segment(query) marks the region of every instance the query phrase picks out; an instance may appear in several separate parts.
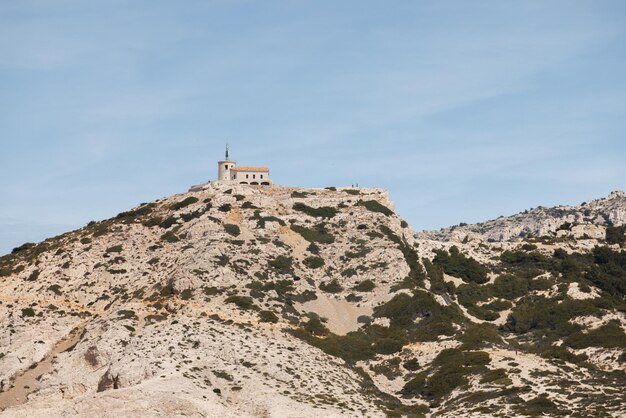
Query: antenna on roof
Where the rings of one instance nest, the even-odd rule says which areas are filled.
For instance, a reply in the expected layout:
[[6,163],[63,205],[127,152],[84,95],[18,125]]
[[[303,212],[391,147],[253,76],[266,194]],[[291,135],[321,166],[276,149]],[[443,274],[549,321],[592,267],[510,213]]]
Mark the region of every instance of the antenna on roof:
[[229,158],[229,154],[228,143],[226,144],[225,159],[228,160]]

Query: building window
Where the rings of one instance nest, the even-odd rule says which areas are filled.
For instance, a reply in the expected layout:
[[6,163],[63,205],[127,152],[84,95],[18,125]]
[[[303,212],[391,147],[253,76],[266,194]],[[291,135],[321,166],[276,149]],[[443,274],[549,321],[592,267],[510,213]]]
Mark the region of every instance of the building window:
[[246,174],[246,179],[250,178],[249,177],[249,174]]
[[260,174],[260,178],[263,179],[263,174]]
[[253,179],[257,178],[256,177],[256,174],[253,174]]
[[225,165],[225,169],[228,169],[228,165]]

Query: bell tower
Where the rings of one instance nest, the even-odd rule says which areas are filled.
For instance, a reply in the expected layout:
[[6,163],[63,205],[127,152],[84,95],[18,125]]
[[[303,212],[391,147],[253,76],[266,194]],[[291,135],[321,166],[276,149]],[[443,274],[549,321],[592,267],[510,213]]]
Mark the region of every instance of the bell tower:
[[226,144],[225,156],[225,160],[218,161],[218,176],[217,181],[230,181],[231,179],[230,173],[230,169],[236,165],[235,161],[229,159],[229,151],[228,144]]

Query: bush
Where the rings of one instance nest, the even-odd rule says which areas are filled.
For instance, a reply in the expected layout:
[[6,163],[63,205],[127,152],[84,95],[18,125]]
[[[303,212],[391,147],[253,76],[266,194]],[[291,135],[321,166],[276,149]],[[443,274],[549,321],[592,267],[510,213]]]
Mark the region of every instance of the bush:
[[280,320],[279,319],[272,311],[264,310],[259,312],[259,317],[260,322],[272,323],[276,323]]
[[190,196],[181,201],[177,202],[169,207],[173,210],[178,210],[195,203],[198,202],[199,199],[195,197],[191,196]]
[[167,231],[167,232],[163,234],[160,238],[163,242],[164,241],[171,243],[174,243],[180,241],[180,238],[177,236],[171,231]]
[[390,216],[395,213],[390,209],[379,202],[375,200],[370,200],[366,201],[360,200],[357,203],[358,206],[363,206],[368,210],[372,212],[381,213],[386,216]]
[[605,237],[607,243],[612,244],[622,244],[626,242],[626,225],[623,225],[619,227],[613,227],[611,226],[607,227]]
[[310,344],[320,349],[330,355],[341,358],[345,361],[349,363],[370,359],[376,354],[372,347],[372,339],[362,332],[358,331],[349,333],[344,336],[330,334],[324,338],[319,338],[314,336],[310,333],[302,329],[296,329],[294,330],[286,330],[291,334],[306,341]]
[[617,348],[626,349],[626,335],[620,325],[614,322],[611,322],[596,329],[591,330],[585,333],[579,331],[568,336],[565,340],[565,344],[570,347],[577,349],[583,349],[589,347]]
[[24,317],[33,317],[35,316],[35,312],[32,308],[28,307],[26,308],[22,308],[21,311],[21,316]]
[[52,291],[54,294],[58,296],[62,294],[61,287],[61,286],[57,284],[53,284],[48,287],[48,290]]
[[293,268],[292,266],[293,262],[293,258],[281,255],[278,256],[268,262],[269,266],[273,268],[276,271],[281,274],[288,274],[293,272]]
[[488,271],[486,267],[485,267],[475,260],[460,253],[457,247],[455,246],[450,248],[450,252],[443,250],[435,250],[436,255],[433,260],[433,264],[438,265],[442,268],[445,273],[462,279],[467,282],[472,282],[480,284],[488,282],[487,273]]
[[411,371],[415,371],[419,369],[420,367],[419,363],[417,359],[413,358],[405,362],[402,366],[407,370]]
[[224,212],[229,212],[232,208],[233,207],[229,204],[228,203],[221,205],[218,209],[219,211]]
[[123,246],[121,245],[118,245],[114,246],[107,248],[105,252],[108,253],[118,253],[122,252],[123,248]]
[[324,282],[320,283],[319,288],[321,290],[330,293],[337,293],[342,292],[343,288],[339,282],[335,279],[331,280],[333,281],[328,282]]
[[253,298],[245,296],[234,295],[226,298],[224,303],[230,303],[234,304],[240,308],[246,310],[257,310],[258,308],[253,302]]
[[529,293],[529,279],[522,277],[520,277],[510,274],[499,275],[494,281],[493,286],[493,295],[502,299],[513,300]]
[[321,268],[325,264],[324,260],[320,257],[312,256],[308,257],[307,257],[303,260],[303,264],[307,267],[311,269],[316,269]]
[[26,280],[29,281],[36,281],[38,278],[40,274],[40,271],[38,270],[34,270],[29,276]]
[[463,343],[462,344],[461,348],[465,350],[473,350],[486,347],[495,344],[502,343],[502,339],[497,330],[493,325],[482,323],[484,324],[473,324],[468,326],[468,327],[458,340]]
[[397,244],[398,247],[402,253],[404,258],[410,269],[409,278],[413,285],[417,285],[422,283],[426,277],[424,270],[419,262],[419,258],[415,250],[402,238],[397,236],[391,229],[384,225],[380,225],[380,230],[388,239]]
[[369,292],[373,290],[376,286],[374,282],[372,280],[369,279],[362,281],[352,288],[355,290],[361,292]]
[[309,193],[304,191],[300,192],[301,191],[293,191],[290,196],[293,198],[305,198],[307,197]]
[[37,244],[33,243],[28,242],[30,243],[25,243],[17,247],[12,249],[11,254],[15,254],[29,249],[35,247],[36,245]]
[[[167,229],[177,223],[178,218],[174,216],[171,216],[161,221],[159,219],[159,226],[164,229]],[[148,226],[150,225],[145,225]]]
[[322,320],[318,315],[313,313],[309,313],[307,322],[303,324],[303,329],[312,335],[317,336],[324,336],[330,333],[329,329],[325,326]]
[[338,210],[335,208],[324,206],[326,207],[315,208],[308,206],[304,203],[298,202],[293,205],[293,209],[304,213],[312,217],[331,218],[337,214]]
[[239,236],[241,231],[240,230],[239,226],[238,226],[234,224],[224,224],[225,231],[229,234],[236,237],[237,236]]
[[312,243],[324,243],[329,244],[334,242],[335,240],[334,236],[327,232],[324,224],[320,224],[316,225],[314,229],[311,229],[294,224],[292,224],[291,229],[295,232],[299,233],[304,239]]

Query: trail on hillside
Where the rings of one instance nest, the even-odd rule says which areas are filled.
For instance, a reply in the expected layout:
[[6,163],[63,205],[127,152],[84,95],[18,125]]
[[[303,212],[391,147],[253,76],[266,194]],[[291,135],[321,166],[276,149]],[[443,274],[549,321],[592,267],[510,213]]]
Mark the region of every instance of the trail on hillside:
[[66,337],[60,340],[44,358],[43,360],[35,364],[14,379],[11,387],[7,390],[0,393],[0,412],[10,407],[25,403],[29,394],[35,391],[39,388],[39,378],[52,370],[52,363],[57,355],[75,346],[80,340],[84,330],[89,322],[85,322],[72,330]]

